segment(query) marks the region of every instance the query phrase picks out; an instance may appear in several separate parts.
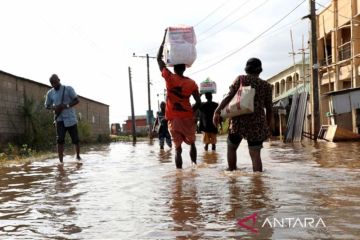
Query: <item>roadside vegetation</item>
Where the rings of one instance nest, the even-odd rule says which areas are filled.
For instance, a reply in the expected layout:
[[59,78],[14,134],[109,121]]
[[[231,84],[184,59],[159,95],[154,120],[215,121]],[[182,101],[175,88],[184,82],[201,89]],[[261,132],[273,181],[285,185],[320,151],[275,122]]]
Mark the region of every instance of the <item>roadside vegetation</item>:
[[[53,115],[43,108],[42,105],[30,98],[24,97],[24,105],[19,109],[19,113],[25,121],[22,134],[7,143],[0,145],[0,162],[9,161],[17,161],[27,159],[34,159],[32,158],[40,159],[43,157],[56,156],[56,131],[53,122]],[[78,123],[78,127],[79,137],[83,146],[87,144],[108,143],[112,141],[112,138],[108,135],[99,135],[93,139],[91,132],[91,127],[87,122],[79,120]],[[71,145],[71,140],[67,133],[65,145]],[[10,122],[15,130],[21,128],[16,125],[15,121]]]

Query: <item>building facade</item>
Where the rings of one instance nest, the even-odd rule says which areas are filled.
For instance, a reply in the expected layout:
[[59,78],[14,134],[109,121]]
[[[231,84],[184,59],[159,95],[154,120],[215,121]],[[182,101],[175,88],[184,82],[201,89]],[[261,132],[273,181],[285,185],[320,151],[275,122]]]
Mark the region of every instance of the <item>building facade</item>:
[[[2,71],[0,71],[0,142],[6,142],[24,133],[25,129],[25,119],[21,112],[21,109],[24,105],[26,99],[32,99],[39,108],[44,107],[44,102],[46,93],[51,87],[47,85],[31,80],[13,75]],[[110,131],[109,128],[109,106],[105,104],[80,96],[79,97],[80,103],[75,106],[78,116],[79,121],[86,121],[90,127],[91,136],[95,138],[100,135],[108,135]]]
[[[137,134],[148,134],[149,132],[149,126],[147,123],[147,116],[145,115],[137,115],[139,116],[135,116],[135,130]],[[128,135],[132,134],[132,117],[130,116],[128,116],[128,118],[122,126],[123,132],[124,134]]]
[[[272,94],[274,113],[272,130],[274,135],[281,135],[285,133],[287,126],[292,100],[293,95],[297,92],[299,93],[305,91],[309,92],[309,78],[310,76],[309,65],[305,59],[304,62],[296,64],[287,68],[266,80],[272,85]],[[306,106],[306,117],[304,122],[303,129],[306,132],[310,132],[311,126],[311,120],[310,101],[307,101]]]
[[355,133],[359,133],[360,123],[360,79],[359,75],[360,65],[360,0],[334,0],[317,15],[317,37],[319,72],[320,110],[321,123],[324,125],[336,125],[340,127],[351,131]]

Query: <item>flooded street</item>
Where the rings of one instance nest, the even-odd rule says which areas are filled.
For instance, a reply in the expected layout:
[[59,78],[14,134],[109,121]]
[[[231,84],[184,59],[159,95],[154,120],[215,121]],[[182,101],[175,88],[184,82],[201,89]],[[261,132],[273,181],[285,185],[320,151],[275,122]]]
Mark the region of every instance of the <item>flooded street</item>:
[[[197,135],[198,165],[195,169],[190,163],[189,146],[183,145],[184,170],[176,170],[174,162],[174,150],[159,151],[157,139],[152,143],[140,141],[134,145],[130,143],[114,143],[97,147],[89,150],[83,154],[83,164],[79,166],[70,154],[65,157],[63,166],[59,165],[57,159],[0,167],[0,239],[360,239],[360,142],[355,143],[305,142],[301,144],[284,144],[278,141],[266,142],[262,152],[264,173],[252,173],[252,166],[245,141],[238,150],[238,166],[241,170],[231,173],[223,171],[227,167],[226,156],[226,137],[219,138],[216,152],[204,152],[199,135]],[[244,226],[238,223],[241,219]]]

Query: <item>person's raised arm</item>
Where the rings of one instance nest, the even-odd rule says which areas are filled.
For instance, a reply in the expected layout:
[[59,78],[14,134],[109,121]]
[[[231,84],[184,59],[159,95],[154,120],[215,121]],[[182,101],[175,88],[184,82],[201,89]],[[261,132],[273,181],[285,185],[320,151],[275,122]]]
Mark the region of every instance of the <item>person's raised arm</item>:
[[166,28],[164,35],[163,40],[158,51],[157,57],[157,61],[159,66],[160,71],[162,72],[163,68],[167,67],[166,66],[165,62],[162,59],[163,50],[166,36],[167,32],[167,30]]

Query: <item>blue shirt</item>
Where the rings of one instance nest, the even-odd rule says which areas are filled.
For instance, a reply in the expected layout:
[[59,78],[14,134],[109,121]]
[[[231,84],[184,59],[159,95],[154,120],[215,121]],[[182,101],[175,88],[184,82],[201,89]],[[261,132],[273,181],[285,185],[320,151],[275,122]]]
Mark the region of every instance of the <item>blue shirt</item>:
[[[77,98],[77,95],[74,90],[71,86],[67,86],[61,85],[58,91],[53,88],[48,91],[46,95],[45,106],[46,107],[56,106],[61,104],[62,103],[66,105],[73,101],[73,99]],[[59,122],[59,121],[63,121],[66,128],[74,125],[77,124],[77,120],[75,108],[71,107],[70,108],[64,109],[63,110],[56,120]],[[61,101],[62,99],[63,92],[65,89],[64,95],[63,102]]]

